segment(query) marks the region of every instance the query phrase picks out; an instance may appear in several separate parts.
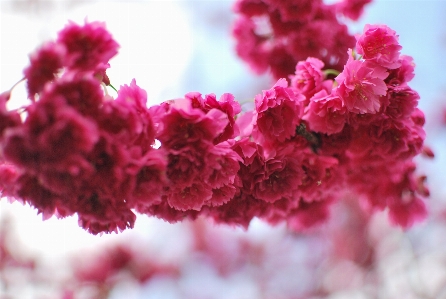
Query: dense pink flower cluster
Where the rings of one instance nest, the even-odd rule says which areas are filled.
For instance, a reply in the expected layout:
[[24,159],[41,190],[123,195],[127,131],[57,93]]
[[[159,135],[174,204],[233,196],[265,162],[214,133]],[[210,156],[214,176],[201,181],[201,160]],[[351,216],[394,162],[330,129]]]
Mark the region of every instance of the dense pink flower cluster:
[[413,157],[427,150],[423,146],[425,135],[423,128],[425,115],[416,107],[419,99],[418,93],[409,87],[408,83],[413,77],[414,66],[412,58],[399,53],[401,47],[398,43],[398,37],[394,31],[384,25],[366,25],[363,34],[357,37],[356,49],[361,58],[355,58],[353,51],[349,50],[349,58],[343,70],[336,78],[332,88],[328,88],[329,84],[321,80],[321,62],[315,63],[312,58],[296,66],[296,75],[291,77],[291,85],[298,90],[303,90],[300,78],[307,78],[302,82],[307,82],[314,95],[310,98],[302,117],[307,123],[310,130],[320,135],[321,141],[320,152],[333,155],[338,159],[340,171],[345,175],[346,186],[362,196],[371,209],[389,208],[391,220],[400,225],[406,227],[425,217],[426,209],[421,198],[429,195],[424,183],[425,177],[416,177]]
[[293,73],[296,63],[309,57],[314,57],[322,60],[327,68],[336,69],[341,71],[347,59],[346,50],[353,47],[355,43],[354,37],[348,33],[347,27],[337,17],[342,15],[355,20],[362,14],[363,7],[372,0],[344,0],[335,4],[328,5],[321,0],[237,0],[233,9],[240,15],[234,24],[233,33],[236,40],[236,50],[239,57],[246,61],[256,73],[271,72],[274,78],[287,78],[289,74]]
[[[405,227],[424,217],[426,211],[421,197],[429,195],[422,178],[416,178],[412,158],[423,151],[424,131],[424,114],[416,107],[419,95],[406,84],[413,76],[413,63],[410,57],[399,55],[400,48],[395,32],[385,26],[366,26],[363,34],[357,38],[357,52],[363,56],[359,60],[351,49],[344,70],[332,81],[323,71],[324,61],[313,57],[297,63],[291,80],[281,79],[270,89],[255,97],[255,110],[240,115],[240,105],[231,94],[223,94],[218,101],[214,94],[189,93],[183,98],[173,100],[148,108],[146,92],[136,85],[135,81],[121,87],[115,100],[103,90],[109,82],[105,71],[118,46],[100,22],[81,25],[71,23],[60,32],[56,41],[44,45],[31,56],[31,64],[25,71],[31,104],[23,108],[23,114],[5,109],[10,92],[1,94],[0,143],[3,163],[0,167],[0,185],[3,195],[34,205],[44,217],[78,215],[80,225],[93,234],[123,230],[133,226],[137,212],[158,217],[171,222],[207,216],[218,222],[247,226],[255,216],[274,224],[285,220],[293,229],[303,229],[326,220],[330,205],[351,191],[360,195],[372,210],[389,208],[392,221]],[[276,7],[277,13],[287,11],[287,19],[305,13],[310,20],[322,6],[314,7],[309,2],[296,12],[287,9],[287,2],[264,1]]]
[[101,85],[109,59],[117,52],[118,45],[105,28],[103,23],[94,22],[81,25],[71,23],[59,33],[57,40],[44,45],[31,55],[30,64],[24,71],[31,104],[23,108],[26,115],[21,119],[17,111],[6,111],[5,104],[7,99],[2,96],[1,141],[3,163],[1,169],[3,195],[15,198],[35,206],[45,219],[57,214],[58,218],[78,213],[80,225],[92,233],[122,230],[133,225],[136,217],[131,209],[136,205],[148,205],[159,200],[160,182],[164,180],[166,159],[162,149],[153,149],[155,129],[146,104],[146,92],[138,87],[134,81],[128,86],[122,86],[116,99],[104,93],[104,89]]

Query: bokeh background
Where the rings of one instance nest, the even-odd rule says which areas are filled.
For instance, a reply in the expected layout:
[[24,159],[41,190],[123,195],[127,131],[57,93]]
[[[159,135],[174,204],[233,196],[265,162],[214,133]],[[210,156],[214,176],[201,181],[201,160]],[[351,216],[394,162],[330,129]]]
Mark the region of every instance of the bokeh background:
[[[33,208],[0,199],[0,242],[18,262],[6,264],[6,255],[0,255],[0,298],[222,298],[248,299],[255,298],[336,298],[446,298],[446,204],[446,147],[444,109],[446,105],[446,57],[446,0],[376,0],[367,6],[363,17],[357,22],[348,22],[351,33],[360,33],[365,23],[385,24],[398,32],[403,54],[412,55],[416,64],[416,75],[410,85],[421,95],[420,106],[426,115],[427,143],[435,152],[434,160],[418,159],[419,172],[427,174],[432,197],[428,201],[430,216],[426,221],[407,231],[391,227],[384,212],[364,220],[351,199],[347,204],[334,207],[332,220],[328,224],[302,234],[288,231],[285,226],[272,227],[255,220],[246,231],[233,227],[217,226],[204,220],[191,223],[168,224],[160,220],[139,216],[134,229],[119,234],[92,236],[78,227],[76,217],[43,221]],[[235,16],[230,9],[234,1],[191,0],[157,1],[0,0],[0,92],[8,89],[21,79],[30,53],[43,42],[54,37],[67,22],[103,21],[121,46],[119,54],[111,60],[108,74],[114,87],[129,83],[134,77],[139,86],[147,90],[149,102],[153,104],[180,97],[191,91],[220,94],[230,92],[241,102],[252,100],[255,95],[273,84],[269,76],[255,76],[243,62],[236,57],[230,30]],[[99,280],[81,278],[80,272],[96,263],[108,264],[125,254],[120,252],[106,256],[120,244],[144,267],[154,269],[150,277],[139,281],[130,275],[135,268],[124,263],[127,272],[121,271],[100,286]],[[11,105],[20,106],[26,98],[24,84],[20,83],[14,90]]]

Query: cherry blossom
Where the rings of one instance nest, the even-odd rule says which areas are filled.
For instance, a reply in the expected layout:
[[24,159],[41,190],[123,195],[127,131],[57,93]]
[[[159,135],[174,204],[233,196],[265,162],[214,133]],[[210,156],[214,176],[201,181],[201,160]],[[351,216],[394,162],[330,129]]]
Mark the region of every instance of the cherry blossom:
[[315,132],[328,134],[339,133],[343,128],[347,120],[347,109],[340,97],[336,95],[328,94],[325,90],[321,90],[312,97],[303,118],[304,120],[308,121],[311,130]]
[[382,97],[386,95],[387,91],[387,87],[384,80],[388,75],[386,69],[375,64],[366,61],[354,60],[351,55],[344,68],[343,72],[336,77],[336,80],[339,85],[336,89],[336,93],[341,97],[345,105],[349,111],[360,114],[369,113],[376,113],[380,108],[382,104]]
[[358,54],[362,55],[364,59],[374,62],[384,67],[391,69],[398,68],[401,64],[399,60],[400,53],[399,52],[402,47],[398,44],[398,37],[395,31],[384,25],[379,26],[367,24],[365,25],[363,34],[358,37],[356,46]]
[[270,90],[264,91],[262,95],[257,95],[255,99],[257,118],[253,134],[259,133],[267,140],[275,141],[276,140],[282,142],[294,135],[295,129],[299,121],[300,111],[299,102],[305,98],[301,95],[296,95],[293,90],[287,87],[288,83],[283,79],[277,82]]
[[[12,90],[0,94],[0,147],[1,151],[0,186],[3,195],[35,207],[44,219],[77,215],[80,226],[93,234],[117,232],[134,227],[136,212],[174,222],[206,216],[219,223],[248,227],[255,216],[273,225],[286,222],[290,229],[304,230],[327,221],[333,205],[352,192],[372,211],[388,209],[391,222],[407,228],[426,216],[424,200],[429,194],[424,177],[416,175],[413,158],[419,154],[431,156],[424,143],[424,113],[416,107],[420,96],[408,84],[415,72],[412,57],[399,55],[400,46],[395,45],[391,58],[367,54],[356,58],[352,49],[344,49],[347,60],[338,76],[324,57],[311,56],[294,64],[293,69],[271,87],[254,97],[254,110],[241,112],[241,106],[231,93],[220,95],[190,92],[182,97],[148,107],[147,94],[133,79],[129,85],[122,85],[114,98],[105,90],[111,83],[105,71],[110,67],[109,60],[117,51],[118,46],[100,21],[80,25],[70,23],[60,32],[55,42],[47,42],[30,55],[30,64],[24,71],[31,102],[19,110],[9,110],[7,106]],[[290,48],[277,44],[271,52],[292,50],[311,30],[291,33],[289,24],[316,18],[312,23],[298,25],[316,30],[330,26],[333,11],[319,2],[301,2],[302,10],[284,12],[294,5],[291,1],[239,1],[236,8],[251,16],[270,14],[272,27],[278,36],[296,37]],[[388,27],[367,25],[363,34],[358,37],[358,47],[364,40],[379,44],[382,33],[397,43],[396,34]],[[273,63],[284,63],[285,54]],[[287,21],[286,26],[279,25],[280,17]],[[247,16],[243,22],[253,22]],[[342,44],[331,55],[346,45]]]
[[293,73],[295,65],[308,57],[321,59],[327,68],[341,70],[347,59],[346,48],[354,48],[355,38],[347,31],[347,26],[339,21],[337,14],[344,13],[357,16],[361,13],[363,5],[358,8],[350,9],[351,5],[347,5],[348,9],[337,9],[337,5],[329,5],[321,1],[259,0],[236,0],[234,10],[239,16],[235,21],[233,28],[233,35],[236,40],[236,53],[258,74],[270,72],[276,80],[287,77]]
[[290,86],[296,89],[298,93],[303,93],[308,101],[314,94],[320,91],[323,87],[324,76],[322,72],[322,68],[324,67],[324,63],[320,60],[316,58],[310,57],[305,60],[297,63],[296,67],[295,74],[290,76]]
[[119,45],[112,37],[105,28],[105,24],[101,22],[87,22],[82,26],[71,21],[64,29],[59,32],[57,40],[57,43],[64,45],[67,52],[65,60],[65,65],[70,68],[84,70],[94,70],[102,64],[108,63],[109,59],[116,55]]

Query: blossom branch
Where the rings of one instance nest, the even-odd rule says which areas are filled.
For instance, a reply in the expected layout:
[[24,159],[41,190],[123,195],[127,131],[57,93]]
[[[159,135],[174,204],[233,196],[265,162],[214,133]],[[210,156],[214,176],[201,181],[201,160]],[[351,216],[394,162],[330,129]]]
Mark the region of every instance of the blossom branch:
[[319,136],[315,133],[307,131],[306,126],[303,122],[296,127],[296,134],[301,136],[305,138],[310,144],[310,146],[315,154],[321,145],[321,140]]

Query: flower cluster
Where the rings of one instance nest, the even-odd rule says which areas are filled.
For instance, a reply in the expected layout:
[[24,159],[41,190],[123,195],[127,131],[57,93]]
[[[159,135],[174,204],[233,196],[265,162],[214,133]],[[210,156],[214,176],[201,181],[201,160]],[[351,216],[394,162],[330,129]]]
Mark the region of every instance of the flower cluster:
[[134,81],[128,86],[122,86],[116,99],[104,93],[101,81],[107,82],[105,72],[110,58],[117,53],[118,45],[105,28],[103,23],[93,22],[82,26],[72,23],[60,32],[56,41],[45,44],[30,56],[30,65],[24,71],[31,103],[23,109],[26,114],[22,121],[17,111],[6,111],[5,106],[6,100],[2,100],[3,109],[1,144],[3,164],[1,168],[1,183],[4,195],[15,198],[35,206],[45,219],[55,214],[60,218],[77,213],[80,225],[92,233],[121,230],[133,226],[136,216],[131,210],[135,204],[148,205],[159,200],[160,187],[157,183],[163,181],[166,160],[162,150],[153,149],[155,129],[146,104],[146,92],[138,87]]
[[345,49],[354,47],[355,41],[353,36],[348,33],[347,26],[338,20],[338,16],[342,15],[355,20],[359,18],[362,13],[363,7],[372,0],[346,0],[330,5],[326,4],[321,0],[237,0],[233,9],[240,15],[234,25],[233,34],[236,39],[236,50],[239,57],[246,61],[255,72],[263,73],[269,70],[276,79],[285,78],[292,73],[297,62],[312,56],[322,60],[327,68],[341,70],[347,59]]
[[[357,38],[356,52],[363,57],[358,60],[351,49],[342,72],[332,81],[323,71],[324,61],[313,57],[297,63],[294,74],[287,80],[281,79],[270,89],[255,97],[255,110],[242,114],[240,105],[231,94],[224,94],[219,99],[213,94],[203,96],[196,92],[147,108],[147,93],[133,82],[120,88],[115,99],[103,90],[110,83],[105,71],[118,46],[102,23],[94,22],[81,25],[70,23],[60,32],[56,41],[45,44],[31,55],[31,64],[24,71],[31,103],[20,111],[5,109],[10,92],[1,95],[0,142],[2,163],[0,167],[0,187],[3,194],[34,206],[44,217],[78,215],[80,225],[93,234],[123,230],[133,226],[136,217],[134,212],[155,216],[172,222],[206,216],[218,222],[247,226],[255,216],[273,224],[284,221],[293,229],[304,229],[326,220],[330,205],[342,198],[348,190],[363,196],[372,209],[389,208],[392,221],[405,227],[423,217],[426,211],[421,197],[429,195],[422,178],[415,178],[412,158],[423,151],[424,131],[424,115],[416,107],[419,95],[406,84],[413,76],[413,64],[410,57],[402,56],[395,32],[386,26],[366,26],[363,34]],[[308,1],[308,18],[317,15],[322,6],[313,9]],[[276,12],[288,11],[290,21],[295,16],[279,3]]]
[[349,58],[343,70],[335,79],[334,85],[328,80],[324,80],[321,61],[311,58],[297,64],[295,75],[291,76],[291,86],[308,96],[302,118],[312,132],[318,133],[321,138],[320,152],[333,155],[339,160],[341,170],[345,178],[346,186],[364,197],[368,205],[373,209],[389,208],[392,221],[406,227],[425,216],[426,210],[421,197],[428,196],[428,191],[424,185],[425,177],[415,177],[415,166],[412,160],[416,155],[430,150],[423,147],[425,135],[423,128],[425,115],[416,107],[419,99],[418,93],[409,87],[408,83],[414,76],[414,64],[411,57],[399,54],[401,47],[398,42],[398,37],[393,30],[384,25],[366,25],[363,34],[357,37],[356,50],[360,58],[356,58],[352,50],[349,51]]

